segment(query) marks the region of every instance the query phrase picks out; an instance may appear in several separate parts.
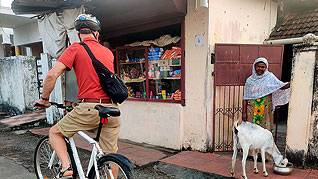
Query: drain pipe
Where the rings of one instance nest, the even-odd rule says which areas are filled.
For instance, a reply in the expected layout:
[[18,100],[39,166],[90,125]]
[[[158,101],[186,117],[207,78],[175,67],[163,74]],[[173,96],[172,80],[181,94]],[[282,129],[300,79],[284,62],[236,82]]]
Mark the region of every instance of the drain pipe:
[[265,40],[263,43],[263,44],[268,45],[278,45],[293,44],[304,43],[308,44],[312,44],[316,41],[318,41],[318,36],[314,35],[316,34],[309,33],[302,37],[292,38],[285,39],[271,40]]

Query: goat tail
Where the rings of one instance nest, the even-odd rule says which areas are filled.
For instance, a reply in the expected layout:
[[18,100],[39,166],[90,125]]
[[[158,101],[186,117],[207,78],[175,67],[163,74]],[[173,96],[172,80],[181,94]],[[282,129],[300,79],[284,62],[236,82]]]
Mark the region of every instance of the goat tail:
[[236,136],[238,134],[238,130],[237,129],[239,120],[236,120],[233,124],[233,132]]

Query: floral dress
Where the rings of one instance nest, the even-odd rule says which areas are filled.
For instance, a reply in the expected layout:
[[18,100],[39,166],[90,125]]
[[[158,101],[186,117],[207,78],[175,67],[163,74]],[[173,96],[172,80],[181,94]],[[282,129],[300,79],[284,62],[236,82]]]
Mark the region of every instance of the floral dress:
[[256,99],[248,100],[247,103],[247,121],[254,123],[261,126],[262,127],[269,130],[269,131],[273,132],[274,123],[272,105],[272,96],[271,94],[264,97]]

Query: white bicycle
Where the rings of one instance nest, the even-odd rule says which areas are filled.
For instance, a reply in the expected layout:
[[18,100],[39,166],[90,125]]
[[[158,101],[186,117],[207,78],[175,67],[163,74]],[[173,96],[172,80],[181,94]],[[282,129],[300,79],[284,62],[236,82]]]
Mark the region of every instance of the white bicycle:
[[[132,179],[131,168],[135,167],[133,163],[129,159],[122,155],[113,153],[108,154],[104,154],[101,149],[98,143],[101,131],[102,126],[106,118],[112,116],[120,116],[120,112],[119,109],[110,107],[105,107],[98,105],[94,108],[99,111],[100,122],[96,138],[93,139],[80,130],[78,134],[86,140],[93,146],[90,159],[88,166],[86,176],[84,173],[77,151],[74,141],[73,137],[69,138],[64,138],[67,146],[67,150],[73,172],[72,178],[75,179],[78,177],[81,179],[123,179]],[[36,148],[34,158],[34,162],[35,172],[38,179],[55,179],[59,173],[61,169],[61,163],[52,147],[51,147],[48,136],[46,136],[40,140]],[[64,109],[71,111],[73,107],[60,105],[51,101],[51,104]]]

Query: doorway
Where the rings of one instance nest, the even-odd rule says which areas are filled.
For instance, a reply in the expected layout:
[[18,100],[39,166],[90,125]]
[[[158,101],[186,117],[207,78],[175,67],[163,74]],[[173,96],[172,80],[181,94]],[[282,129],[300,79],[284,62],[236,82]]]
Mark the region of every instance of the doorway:
[[257,57],[264,57],[268,59],[269,64],[269,71],[273,72],[278,79],[281,79],[282,75],[282,69],[284,46],[278,45],[267,45],[245,44],[216,44],[215,49],[215,64],[214,83],[213,126],[213,137],[212,148],[213,152],[217,152],[232,151],[233,145],[232,125],[234,121],[241,120],[242,114],[243,88],[246,80],[252,73],[252,65]]
[[[286,144],[287,125],[288,113],[288,104],[281,106],[276,110],[274,115],[275,119],[275,125],[276,127],[275,132],[275,136],[274,136],[276,144],[279,150],[283,155],[285,154]],[[281,80],[284,82],[290,82],[291,78],[292,61],[293,57],[293,45],[289,44],[290,45],[284,45],[283,65],[282,66],[282,75]]]

